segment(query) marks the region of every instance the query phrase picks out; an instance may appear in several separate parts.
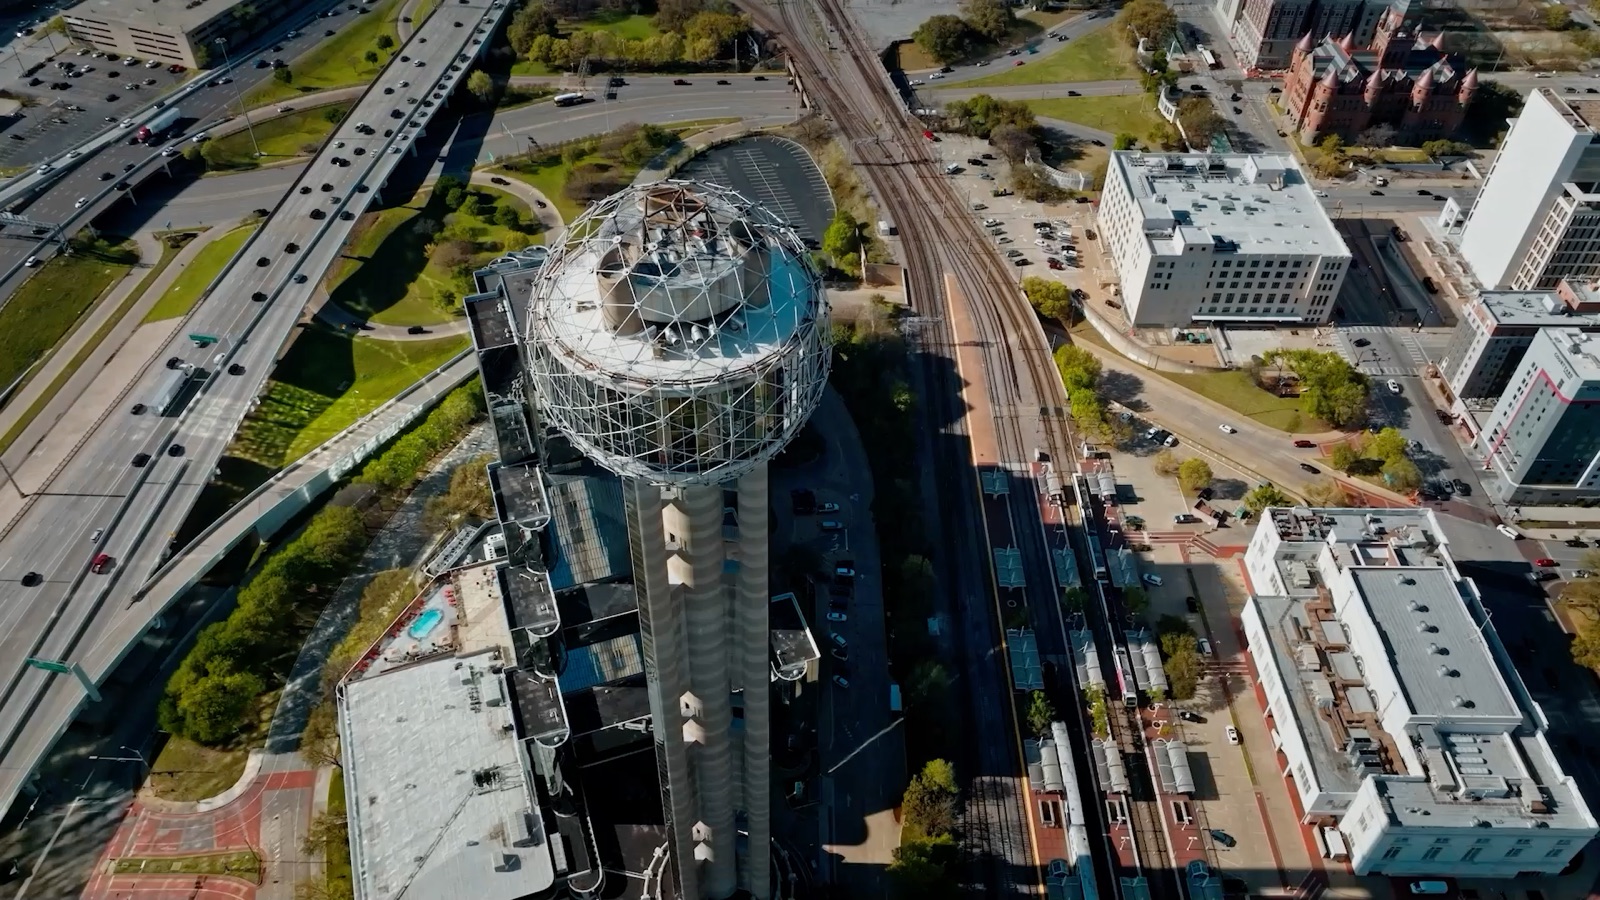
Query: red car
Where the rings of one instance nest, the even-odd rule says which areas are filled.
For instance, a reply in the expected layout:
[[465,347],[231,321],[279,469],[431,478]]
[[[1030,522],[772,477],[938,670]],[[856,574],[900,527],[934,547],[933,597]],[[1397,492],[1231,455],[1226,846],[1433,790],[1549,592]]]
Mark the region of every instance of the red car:
[[1556,560],[1548,558],[1539,558],[1534,561],[1534,564],[1539,567],[1546,568],[1553,568],[1559,566]]
[[1315,448],[1316,446],[1315,442],[1309,440],[1301,439],[1293,441],[1293,446],[1297,448]]
[[101,574],[108,568],[112,560],[109,554],[103,552],[96,555],[91,562],[90,571],[95,574]]
[[922,134],[924,138],[932,142],[938,142],[939,140],[935,134],[929,130],[924,130]]
[[1025,64],[1025,60],[1018,59],[1013,62],[1014,67],[1021,66]]

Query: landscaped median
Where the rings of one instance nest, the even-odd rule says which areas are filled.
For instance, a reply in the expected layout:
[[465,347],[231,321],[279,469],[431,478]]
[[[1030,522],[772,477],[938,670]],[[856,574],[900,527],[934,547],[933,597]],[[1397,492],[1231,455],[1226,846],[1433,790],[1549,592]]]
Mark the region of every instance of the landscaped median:
[[262,880],[261,860],[253,850],[241,850],[183,856],[159,856],[115,859],[111,864],[111,873],[117,875],[193,875],[226,876],[243,879],[253,884],[260,884]]
[[257,227],[252,224],[237,228],[215,239],[199,251],[145,316],[143,322],[153,322],[185,316],[200,299],[206,288],[211,285]]
[[55,346],[67,336],[94,304],[114,284],[124,277],[139,260],[133,245],[120,238],[103,237],[98,239],[76,238],[68,243],[67,254],[52,258],[30,276],[0,309],[0,387],[5,387],[49,355]]
[[[251,128],[239,130],[206,142],[200,152],[208,170],[219,172],[247,170],[314,154],[349,109],[350,103],[336,102],[292,112],[252,123]],[[258,147],[261,155],[255,155]]]
[[[1070,41],[1066,47],[1038,58],[1023,56],[998,60],[995,65],[1008,67],[982,78],[959,82],[960,87],[981,88],[995,86],[1049,84],[1137,79],[1139,72],[1133,61],[1133,49],[1116,35],[1113,27],[1106,27]],[[1019,59],[1024,65],[1014,65]]]
[[[402,0],[384,0],[365,9],[370,11],[362,16],[351,13],[340,17],[336,34],[289,62],[286,68],[275,70],[274,77],[246,94],[243,102],[247,108],[294,98],[300,94],[370,82],[382,70],[399,44],[397,26]],[[323,27],[320,19],[308,28]]]

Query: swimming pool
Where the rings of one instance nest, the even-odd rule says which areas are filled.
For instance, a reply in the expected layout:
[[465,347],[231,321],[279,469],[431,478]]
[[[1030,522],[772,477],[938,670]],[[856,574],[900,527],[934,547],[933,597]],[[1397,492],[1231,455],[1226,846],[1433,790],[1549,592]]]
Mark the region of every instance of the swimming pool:
[[424,640],[440,624],[444,615],[441,610],[434,608],[429,608],[422,611],[408,629],[408,635],[415,640]]

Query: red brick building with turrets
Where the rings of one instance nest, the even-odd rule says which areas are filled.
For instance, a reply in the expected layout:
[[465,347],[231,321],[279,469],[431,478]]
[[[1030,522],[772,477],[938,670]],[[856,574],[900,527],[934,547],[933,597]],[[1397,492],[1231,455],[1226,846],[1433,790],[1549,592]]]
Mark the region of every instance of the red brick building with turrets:
[[1358,51],[1350,34],[1337,41],[1330,36],[1315,46],[1309,33],[1295,47],[1289,72],[1284,80],[1285,111],[1301,141],[1311,145],[1334,133],[1352,144],[1365,131],[1379,125],[1393,126],[1400,142],[1413,144],[1456,136],[1479,83],[1475,69],[1468,69],[1462,56],[1445,52],[1443,33],[1428,37],[1400,11],[1393,8],[1380,19],[1371,47]]

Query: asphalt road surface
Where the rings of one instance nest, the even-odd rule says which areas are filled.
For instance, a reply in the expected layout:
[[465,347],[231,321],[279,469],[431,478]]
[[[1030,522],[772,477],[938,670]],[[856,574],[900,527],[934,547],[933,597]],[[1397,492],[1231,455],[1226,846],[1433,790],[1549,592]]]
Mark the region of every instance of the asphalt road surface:
[[[38,447],[15,447],[11,468],[32,496],[24,503],[13,494],[0,501],[0,582],[20,585],[27,572],[41,573],[42,585],[7,590],[0,599],[0,743],[6,758],[0,769],[0,807],[10,806],[25,778],[71,720],[83,695],[77,685],[22,665],[27,656],[74,659],[96,676],[110,670],[169,597],[137,599],[136,590],[159,566],[170,533],[176,532],[264,383],[279,350],[319,279],[340,252],[357,214],[366,207],[420,127],[439,106],[409,105],[379,90],[412,79],[412,92],[441,101],[465,74],[463,58],[477,52],[478,28],[456,28],[451,20],[482,21],[485,35],[506,11],[501,0],[472,0],[426,22],[349,115],[332,143],[307,168],[300,182],[246,246],[244,257],[186,323],[186,332],[217,336],[220,342],[200,350],[180,335],[153,353],[149,372],[127,396],[82,398],[96,418],[78,446],[52,450],[41,460]],[[210,373],[207,385],[180,418],[131,414],[132,403],[151,400],[170,356],[193,363]],[[109,553],[112,562],[102,574],[88,571],[95,552]],[[151,454],[143,468],[131,465],[137,452]],[[335,165],[335,156],[354,160],[350,165]],[[377,134],[357,134],[364,122]],[[97,543],[90,535],[105,528]]]

